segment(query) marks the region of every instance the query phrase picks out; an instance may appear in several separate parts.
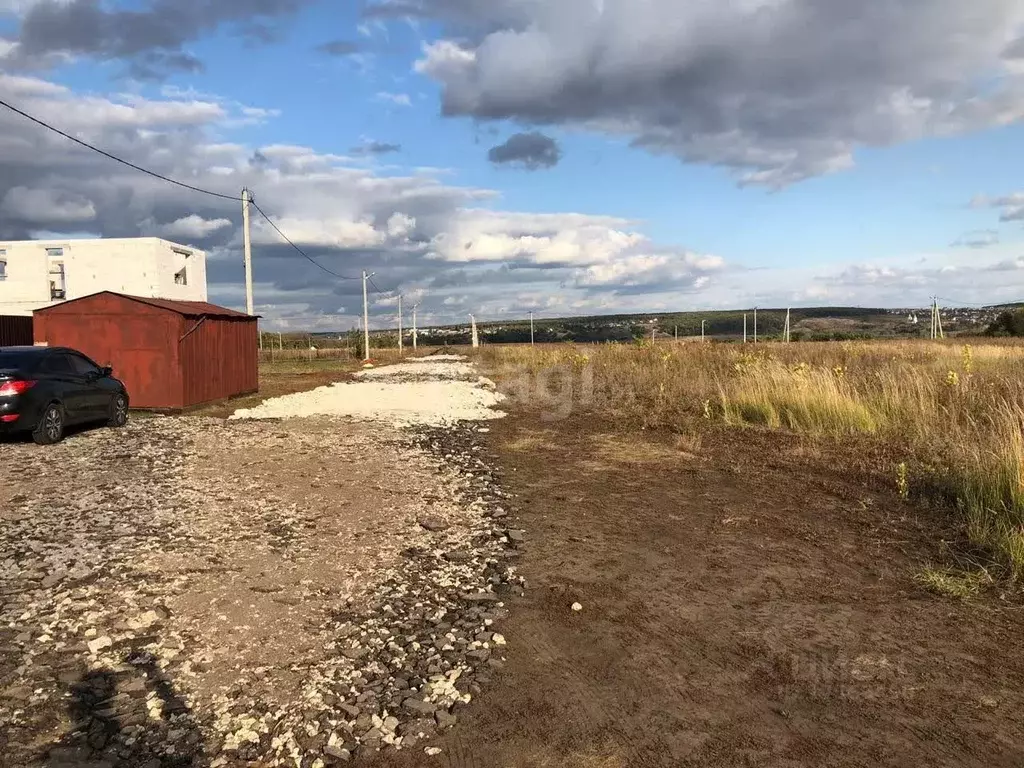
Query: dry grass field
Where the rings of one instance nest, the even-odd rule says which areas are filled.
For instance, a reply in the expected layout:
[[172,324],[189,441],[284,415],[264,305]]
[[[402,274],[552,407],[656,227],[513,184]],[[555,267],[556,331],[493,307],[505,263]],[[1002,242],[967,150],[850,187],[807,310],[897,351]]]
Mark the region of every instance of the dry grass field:
[[1017,343],[976,340],[965,342],[864,342],[744,345],[685,343],[586,346],[560,345],[485,348],[481,357],[516,401],[547,407],[552,418],[585,408],[624,423],[678,432],[682,443],[699,447],[703,429],[760,428],[791,431],[832,450],[847,444],[866,454],[869,462],[903,496],[941,501],[954,509],[965,540],[958,553],[968,570],[928,570],[920,576],[932,587],[955,594],[969,594],[987,579],[1020,580],[1024,572],[1024,348]]

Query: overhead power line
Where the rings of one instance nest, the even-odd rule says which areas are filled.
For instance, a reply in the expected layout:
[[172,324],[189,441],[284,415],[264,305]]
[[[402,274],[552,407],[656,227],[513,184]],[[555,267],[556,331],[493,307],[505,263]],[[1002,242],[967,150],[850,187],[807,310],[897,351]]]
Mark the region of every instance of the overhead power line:
[[945,297],[936,297],[939,301],[947,302],[952,305],[957,306],[970,307],[987,308],[993,306],[991,303],[985,304],[959,301]]
[[372,279],[372,275],[367,278],[371,286],[373,286],[374,290],[378,292],[379,293],[384,293],[386,292],[381,289],[380,289]]
[[[163,175],[121,158],[73,136],[26,112],[1,99],[0,106],[62,137],[127,167],[157,179],[194,192],[225,200],[238,201],[239,197],[201,188]],[[254,201],[250,201],[252,205],[281,237],[295,250],[311,263],[326,273],[342,280],[359,280],[360,278],[339,274],[322,265],[310,256],[290,239],[281,229]],[[375,290],[381,291],[374,284]]]
[[301,255],[324,272],[342,280],[358,280],[362,278],[342,275],[335,272],[324,266],[311,257],[302,249],[292,241],[264,211],[252,200],[252,205],[284,240]]
[[0,99],[0,105],[17,114],[77,144],[93,151],[105,157],[142,173],[185,189],[218,198],[235,201],[239,199],[237,195],[228,195],[194,186],[165,176],[125,160],[77,138],[23,111]]

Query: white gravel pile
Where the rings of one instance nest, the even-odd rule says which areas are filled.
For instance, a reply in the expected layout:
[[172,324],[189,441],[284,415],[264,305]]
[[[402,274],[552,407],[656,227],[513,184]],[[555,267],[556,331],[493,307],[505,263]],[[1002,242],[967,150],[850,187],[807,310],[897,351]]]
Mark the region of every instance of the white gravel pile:
[[507,415],[496,408],[506,397],[495,391],[494,384],[485,378],[476,377],[472,365],[454,356],[436,357],[370,370],[356,375],[363,380],[342,383],[268,400],[257,407],[236,412],[231,419],[280,419],[319,416],[349,416],[360,420],[383,421],[399,425],[417,425],[438,426],[465,421],[477,421],[501,418]]
[[355,378],[360,379],[380,380],[406,378],[429,378],[441,380],[450,379],[476,379],[476,373],[473,365],[467,362],[429,359],[418,359],[418,360],[377,368],[367,369],[354,374]]

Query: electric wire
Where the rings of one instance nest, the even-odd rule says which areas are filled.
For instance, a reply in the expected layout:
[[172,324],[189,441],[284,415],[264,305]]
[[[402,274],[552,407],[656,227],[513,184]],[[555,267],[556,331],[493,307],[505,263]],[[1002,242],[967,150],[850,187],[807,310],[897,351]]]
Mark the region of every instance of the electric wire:
[[192,191],[218,198],[235,201],[239,200],[238,196],[228,195],[191,185],[160,174],[121,158],[73,136],[23,111],[0,99],[0,105],[25,118],[75,143],[114,161],[155,178]]
[[250,201],[253,206],[282,238],[286,242],[301,255],[310,262],[325,272],[339,279],[346,280],[358,280],[362,278],[342,275],[335,272],[324,266],[311,257],[302,249],[292,241],[264,211],[254,201]]

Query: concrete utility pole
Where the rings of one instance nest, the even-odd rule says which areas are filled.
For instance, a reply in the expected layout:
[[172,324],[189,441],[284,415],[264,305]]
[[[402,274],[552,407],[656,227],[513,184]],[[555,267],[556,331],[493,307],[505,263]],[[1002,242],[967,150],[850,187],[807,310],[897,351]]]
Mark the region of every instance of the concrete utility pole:
[[703,344],[705,341],[705,334],[706,320],[702,319],[701,324],[701,338]]
[[479,348],[480,344],[479,341],[479,337],[475,317],[472,315],[470,315],[471,323],[472,345],[473,348]]
[[784,332],[784,343],[791,343],[791,310],[787,309]]
[[401,294],[398,297],[398,347],[400,356],[404,356],[403,322],[402,309],[402,304],[403,298]]
[[674,326],[674,341],[678,341],[678,325]]
[[254,315],[254,301],[251,244],[250,225],[250,208],[251,194],[247,188],[242,189],[243,227],[244,259],[246,292],[246,307],[248,316]]
[[756,345],[758,342],[757,312],[758,311],[755,306],[753,313],[753,324],[754,344]]
[[747,315],[748,314],[744,313],[743,318],[743,343],[746,344],[747,342]]
[[412,339],[414,353],[418,348],[418,336],[417,313],[419,303],[413,305],[413,316]]
[[364,329],[364,337],[365,361],[370,361],[370,343],[369,334],[368,311],[368,292],[367,285],[369,280],[373,275],[363,271],[363,287],[364,309],[364,319],[363,323]]
[[944,333],[941,321],[941,314],[938,303],[938,298],[933,296],[932,310],[931,337],[933,340],[944,339]]
[[534,314],[535,314],[532,310],[530,313],[530,330],[531,346],[535,346],[535,337]]

